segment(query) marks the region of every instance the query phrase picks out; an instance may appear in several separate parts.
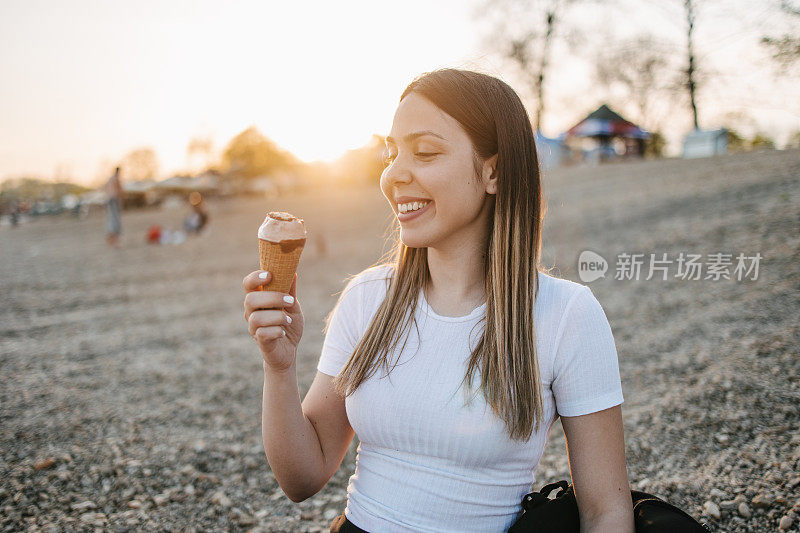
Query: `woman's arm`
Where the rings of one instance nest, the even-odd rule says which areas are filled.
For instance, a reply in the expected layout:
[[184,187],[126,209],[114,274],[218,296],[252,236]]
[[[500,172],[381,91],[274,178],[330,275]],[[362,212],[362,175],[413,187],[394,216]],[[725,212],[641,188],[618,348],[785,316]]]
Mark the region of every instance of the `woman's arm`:
[[626,465],[621,405],[618,405],[598,412],[573,417],[561,416],[566,439],[571,476],[578,505],[582,532],[602,532],[631,533],[635,531],[631,496]]

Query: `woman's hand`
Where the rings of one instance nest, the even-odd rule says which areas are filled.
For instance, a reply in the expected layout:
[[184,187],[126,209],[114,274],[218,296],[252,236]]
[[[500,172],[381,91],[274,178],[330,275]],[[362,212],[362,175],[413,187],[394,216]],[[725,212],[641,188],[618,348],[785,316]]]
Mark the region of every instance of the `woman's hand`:
[[290,303],[284,300],[285,293],[274,291],[263,291],[262,286],[272,281],[271,273],[267,272],[264,280],[258,276],[266,271],[258,270],[247,275],[243,280],[243,287],[246,292],[244,303],[244,317],[248,324],[250,334],[257,342],[267,367],[276,372],[284,372],[290,369],[295,362],[298,344],[303,334],[304,319],[299,302],[296,298],[297,273],[295,275],[289,293],[294,302]]

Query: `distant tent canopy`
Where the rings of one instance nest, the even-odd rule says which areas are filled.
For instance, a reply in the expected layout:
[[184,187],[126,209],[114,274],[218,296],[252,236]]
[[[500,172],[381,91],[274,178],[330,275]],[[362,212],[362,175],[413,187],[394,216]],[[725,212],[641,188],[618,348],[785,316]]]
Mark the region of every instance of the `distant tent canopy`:
[[582,137],[610,137],[633,138],[644,139],[649,137],[650,133],[620,116],[604,104],[597,109],[567,131],[567,136]]
[[590,138],[596,140],[597,148],[582,151],[584,159],[595,162],[616,159],[620,152],[613,147],[614,143],[620,145],[624,157],[643,157],[645,140],[652,134],[627,120],[603,104],[598,108],[568,130],[565,134],[565,142],[570,144],[570,139],[585,139]]

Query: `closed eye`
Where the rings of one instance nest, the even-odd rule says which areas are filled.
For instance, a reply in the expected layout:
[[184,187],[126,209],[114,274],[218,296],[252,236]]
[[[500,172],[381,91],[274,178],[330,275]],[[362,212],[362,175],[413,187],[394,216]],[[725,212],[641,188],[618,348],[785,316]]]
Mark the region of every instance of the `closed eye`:
[[[439,154],[437,153],[430,153],[416,152],[414,155],[418,157],[427,158],[433,157],[434,156]],[[388,154],[384,157],[384,163],[388,164],[396,158],[396,155]]]

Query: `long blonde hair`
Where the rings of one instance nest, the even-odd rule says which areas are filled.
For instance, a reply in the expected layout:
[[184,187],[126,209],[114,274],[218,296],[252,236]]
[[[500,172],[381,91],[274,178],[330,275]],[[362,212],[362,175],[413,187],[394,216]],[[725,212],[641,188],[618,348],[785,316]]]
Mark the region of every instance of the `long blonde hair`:
[[[412,92],[422,95],[460,123],[472,141],[476,174],[482,161],[498,153],[495,172],[498,177],[498,186],[490,216],[490,234],[483,259],[487,304],[483,336],[471,354],[465,380],[470,385],[476,370],[481,374],[480,391],[497,416],[504,421],[512,439],[528,440],[534,427],[537,432],[543,413],[542,379],[537,357],[534,324],[534,306],[539,280],[543,208],[540,173],[533,132],[528,114],[516,92],[503,81],[482,73],[456,69],[440,69],[417,76],[405,90],[400,100]],[[386,296],[350,357],[333,383],[338,393],[344,397],[352,393],[382,365],[389,374],[388,358],[415,319],[414,312],[420,290],[430,279],[426,248],[409,248],[399,238],[399,222],[396,227],[393,260],[380,259],[376,266],[393,265]],[[326,319],[325,332],[330,324],[331,312]]]

